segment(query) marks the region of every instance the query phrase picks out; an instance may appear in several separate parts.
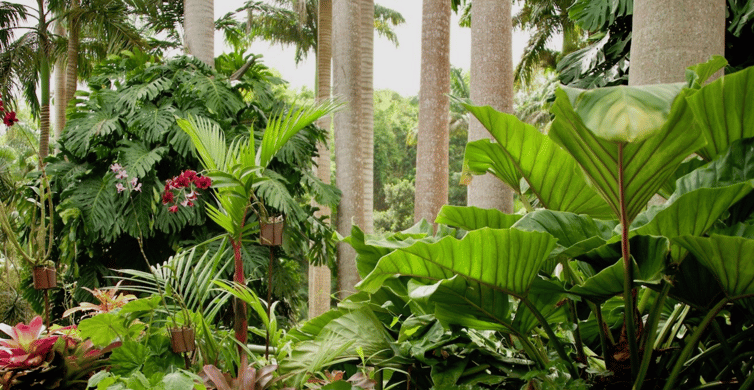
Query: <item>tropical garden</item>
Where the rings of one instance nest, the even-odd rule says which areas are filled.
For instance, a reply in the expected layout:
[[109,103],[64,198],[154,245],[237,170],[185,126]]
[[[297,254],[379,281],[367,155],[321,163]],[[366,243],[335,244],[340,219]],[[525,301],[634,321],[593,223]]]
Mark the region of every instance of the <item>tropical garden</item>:
[[[418,97],[372,88],[374,39],[399,43],[403,14],[369,0],[249,1],[214,21],[212,1],[38,0],[31,2],[0,2],[0,270],[0,388],[5,389],[595,389],[754,389],[754,137],[754,1],[730,0],[705,8],[695,2],[630,0],[423,0],[422,84]],[[295,91],[249,47],[256,38],[295,48],[295,62],[314,54],[317,61],[315,91]],[[448,59],[448,24],[453,13],[472,33],[470,71],[452,67]],[[520,62],[510,60],[512,29],[525,29],[531,38]],[[215,56],[214,34],[223,35],[227,52]]]

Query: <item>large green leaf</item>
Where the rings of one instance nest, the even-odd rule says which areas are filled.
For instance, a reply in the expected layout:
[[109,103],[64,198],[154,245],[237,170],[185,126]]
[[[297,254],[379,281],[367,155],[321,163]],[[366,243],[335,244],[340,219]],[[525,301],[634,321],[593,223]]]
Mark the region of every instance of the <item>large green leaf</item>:
[[616,235],[613,231],[618,222],[597,220],[585,215],[577,215],[572,213],[547,210],[539,210],[527,214],[512,226],[518,230],[547,232],[558,239],[558,247],[552,252],[551,256],[563,255],[569,257],[573,257],[603,245]]
[[438,214],[435,223],[453,226],[469,231],[487,227],[495,229],[503,229],[511,227],[516,222],[523,216],[517,215],[506,214],[496,209],[483,209],[472,206],[468,207],[444,205]]
[[736,299],[754,296],[754,262],[752,262],[752,254],[754,254],[754,240],[741,237],[733,237],[714,234],[709,237],[684,236],[675,238],[673,241],[681,245],[695,255],[698,260],[714,274],[729,299]]
[[735,140],[754,136],[754,112],[751,108],[751,103],[754,99],[754,67],[750,67],[744,70],[722,77],[703,87],[698,91],[687,98],[689,106],[694,114],[697,125],[702,131],[707,141],[707,145],[699,150],[699,154],[706,160],[712,160],[729,146]]
[[[568,321],[566,311],[567,306],[561,301],[565,296],[565,291],[563,287],[552,281],[548,281],[541,279],[535,279],[534,283],[528,297],[526,298],[549,323],[555,323],[559,322],[564,323]],[[540,325],[539,321],[528,306],[524,304],[519,304],[514,318],[513,325],[520,333],[527,334],[537,326]]]
[[[599,257],[601,262],[613,262],[614,264],[604,269],[595,275],[587,279],[580,285],[574,287],[568,291],[595,301],[603,301],[613,296],[623,293],[624,273],[624,263],[621,257],[620,241],[603,246],[587,254],[593,258]],[[669,242],[666,237],[636,236],[630,239],[631,254],[634,261],[633,269],[634,273],[633,279],[636,284],[658,284],[662,278],[667,265],[667,254],[669,250]]]
[[712,162],[701,168],[695,170],[677,180],[675,193],[667,200],[671,203],[674,199],[684,194],[700,188],[724,187],[746,181],[750,181],[754,179],[754,165],[750,163],[750,156],[754,155],[754,138],[750,138],[733,141],[727,151],[719,156]]
[[415,233],[402,232],[383,235],[371,235],[367,236],[358,226],[353,225],[351,231],[351,235],[342,240],[352,246],[357,253],[356,261],[358,270],[361,278],[366,277],[375,267],[378,263],[379,259],[396,249],[411,246],[417,241],[432,236],[431,225],[425,223],[421,225],[429,229],[422,231],[420,230]]
[[587,183],[583,175],[579,170],[575,161],[548,138],[532,126],[518,120],[515,116],[496,111],[490,107],[464,106],[485,126],[497,142],[493,143],[488,140],[475,141],[468,144],[464,161],[474,173],[481,174],[489,171],[509,185],[520,192],[519,184],[520,178],[526,179],[531,191],[537,196],[544,207],[548,209],[590,215],[594,217],[610,217],[609,207]]
[[470,232],[460,240],[450,237],[446,237],[435,243],[418,242],[409,247],[399,249],[380,259],[376,267],[356,288],[369,292],[376,291],[386,279],[396,276],[409,276],[430,282],[449,279],[456,275],[473,283],[478,283],[492,289],[519,297],[525,297],[538,271],[554,247],[556,239],[548,233],[526,232],[513,229],[504,229],[498,230],[485,228]]
[[168,148],[163,146],[153,148],[148,148],[144,143],[125,140],[119,142],[119,161],[124,168],[133,176],[140,178],[145,177],[149,172],[153,171],[154,166],[162,160],[162,156],[168,152]]
[[[622,169],[626,216],[630,222],[646,205],[649,200],[688,155],[705,144],[699,130],[693,126],[693,117],[684,98],[688,91],[683,91],[675,97],[681,87],[676,84],[655,86],[650,90],[646,87],[617,87],[604,90],[582,91],[565,87],[557,91],[553,110],[555,117],[549,135],[573,156],[613,210],[615,217],[620,215],[619,169]],[[620,145],[624,145],[621,160],[619,156]]]

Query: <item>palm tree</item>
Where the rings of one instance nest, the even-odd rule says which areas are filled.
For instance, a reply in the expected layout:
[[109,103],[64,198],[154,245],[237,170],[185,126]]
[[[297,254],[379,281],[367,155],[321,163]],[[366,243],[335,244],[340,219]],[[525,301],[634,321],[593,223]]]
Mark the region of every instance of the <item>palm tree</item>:
[[686,67],[705,61],[712,55],[725,55],[726,1],[722,0],[700,2],[689,0],[634,0],[631,50],[631,64],[629,74],[629,85],[638,85],[684,81]]
[[367,233],[373,233],[374,185],[373,169],[374,165],[374,96],[373,83],[374,31],[375,20],[372,16],[375,12],[374,0],[361,0],[361,10],[360,42],[361,50],[361,91],[362,95],[360,113],[362,140],[360,144],[364,158],[363,174],[364,186],[364,204],[365,222],[360,227]]
[[[359,117],[362,106],[361,101],[363,97],[361,90],[361,66],[362,62],[360,30],[361,24],[360,14],[361,9],[361,1],[343,0],[334,0],[333,5],[333,68],[336,72],[333,82],[333,95],[346,102],[346,108],[334,116],[336,179],[337,185],[343,194],[338,210],[337,230],[344,235],[349,235],[352,225],[363,226],[367,225],[364,210],[364,153],[354,152],[354,148],[359,146],[364,138],[359,128],[361,123]],[[355,252],[350,245],[342,243],[338,245],[338,288],[340,296],[344,298],[352,293],[359,277],[355,264]]]
[[422,31],[421,70],[417,148],[416,183],[414,218],[416,222],[423,218],[433,222],[441,206],[447,203],[448,195],[448,158],[449,138],[448,134],[449,112],[450,65],[449,56],[451,4],[445,0],[424,0],[422,11]]
[[184,18],[185,48],[186,52],[194,56],[213,68],[214,66],[214,0],[184,0]]
[[[498,111],[513,113],[513,81],[511,11],[510,2],[493,0],[475,0],[471,16],[472,41],[471,46],[471,101],[477,105],[490,105]],[[467,205],[485,208],[495,208],[507,213],[513,213],[513,190],[492,175],[475,177],[468,187]],[[484,127],[475,117],[470,120],[468,139],[472,141],[484,138],[492,138]]]
[[[332,0],[319,0],[318,7],[317,54],[317,73],[316,77],[317,83],[316,93],[318,102],[324,101],[330,98],[331,80],[332,38]],[[309,293],[309,318],[313,318],[322,314],[330,309],[331,270],[327,264],[319,265],[309,264],[309,283],[308,287]],[[316,163],[317,177],[325,183],[329,184],[331,172],[330,155],[327,142],[319,143]],[[316,122],[318,126],[325,129],[331,129],[331,119],[328,115]],[[326,206],[320,205],[320,210],[318,216],[330,216],[332,211]]]

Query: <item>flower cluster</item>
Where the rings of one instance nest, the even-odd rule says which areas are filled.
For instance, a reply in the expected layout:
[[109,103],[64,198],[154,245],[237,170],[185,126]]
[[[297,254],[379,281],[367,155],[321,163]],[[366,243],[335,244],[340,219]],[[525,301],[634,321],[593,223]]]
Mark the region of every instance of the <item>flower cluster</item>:
[[122,182],[116,183],[116,188],[119,194],[120,193],[128,189],[131,191],[136,191],[141,192],[142,184],[138,182],[138,178],[134,177],[129,182],[127,172],[120,164],[116,163],[110,166],[110,170],[116,174],[116,178],[126,183],[125,187]]
[[48,355],[59,336],[53,336],[41,337],[45,329],[41,316],[36,316],[28,325],[20,323],[14,327],[4,324],[0,324],[0,330],[11,338],[9,339],[0,339],[0,366],[7,368],[30,367],[34,367],[39,365],[46,360]]
[[199,195],[196,190],[199,189],[209,189],[212,180],[208,177],[200,176],[193,170],[182,171],[180,175],[166,181],[163,195],[162,196],[162,201],[164,205],[168,206],[171,213],[177,213],[179,204],[184,207],[190,207],[194,206],[194,202]]
[[3,122],[5,126],[10,127],[14,125],[15,123],[19,121],[19,120],[16,116],[16,112],[9,110],[5,110],[4,105],[2,100],[0,100],[0,113],[3,117]]

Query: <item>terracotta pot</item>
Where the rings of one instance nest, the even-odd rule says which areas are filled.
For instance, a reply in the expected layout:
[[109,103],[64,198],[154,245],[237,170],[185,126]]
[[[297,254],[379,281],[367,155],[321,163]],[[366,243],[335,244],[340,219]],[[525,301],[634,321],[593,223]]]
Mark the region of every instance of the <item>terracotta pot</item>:
[[175,353],[179,353],[190,352],[195,350],[195,337],[193,328],[185,327],[179,328],[169,328],[169,330],[171,341],[171,348]]
[[282,241],[284,221],[282,220],[276,220],[278,221],[266,222],[260,222],[260,241],[261,245],[270,246],[278,246],[282,245]]
[[42,266],[38,266],[33,268],[33,282],[34,288],[38,290],[42,290],[54,288],[57,286],[56,279],[56,269],[52,267]]

